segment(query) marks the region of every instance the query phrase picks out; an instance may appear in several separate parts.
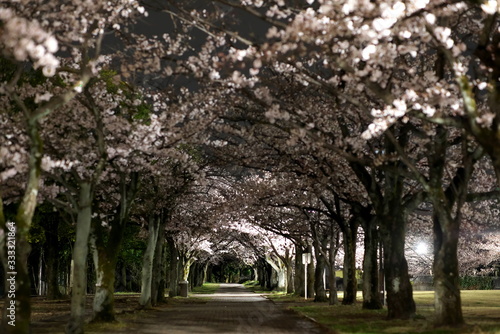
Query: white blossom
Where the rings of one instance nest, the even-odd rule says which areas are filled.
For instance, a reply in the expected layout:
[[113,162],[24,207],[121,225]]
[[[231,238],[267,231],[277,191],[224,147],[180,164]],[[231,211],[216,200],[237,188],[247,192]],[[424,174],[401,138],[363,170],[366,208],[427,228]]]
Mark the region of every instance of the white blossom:
[[422,107],[422,112],[429,117],[433,117],[436,111],[436,109],[435,108],[428,105],[426,105]]
[[487,87],[488,83],[487,85],[487,82],[481,82],[477,84],[478,89],[483,90]]
[[40,103],[42,101],[49,101],[52,96],[54,95],[49,92],[47,92],[41,95],[37,93],[35,97],[35,103]]
[[487,0],[481,4],[481,9],[486,13],[491,15],[495,14],[498,10],[498,5],[497,0]]
[[49,53],[54,53],[58,51],[58,43],[55,37],[51,36],[50,36],[45,40],[44,45]]
[[17,172],[16,168],[11,168],[9,169],[4,171],[0,173],[0,179],[1,181],[5,181],[10,178],[16,175],[17,173]]
[[377,48],[375,45],[371,44],[369,45],[363,49],[361,53],[362,57],[363,60],[367,60],[370,59],[371,55],[375,53],[377,49]]
[[412,3],[415,8],[418,9],[422,9],[426,7],[429,2],[429,0],[414,0]]
[[431,13],[427,13],[425,16],[426,21],[431,25],[435,24],[436,20],[436,16],[435,15]]
[[377,18],[374,20],[373,21],[372,25],[375,30],[379,32],[386,30],[392,27],[397,21],[397,19],[395,18],[390,17],[388,18]]

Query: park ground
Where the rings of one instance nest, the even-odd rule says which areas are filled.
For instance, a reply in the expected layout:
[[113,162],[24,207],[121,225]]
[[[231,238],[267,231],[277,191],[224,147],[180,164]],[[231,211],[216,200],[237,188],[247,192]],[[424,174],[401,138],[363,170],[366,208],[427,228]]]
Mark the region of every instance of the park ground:
[[[417,307],[417,313],[414,319],[406,320],[386,320],[387,310],[362,310],[361,305],[362,296],[358,291],[358,304],[347,306],[343,305],[331,306],[326,303],[313,303],[309,300],[305,301],[289,295],[274,294],[267,297],[280,304],[314,320],[336,333],[363,333],[367,334],[390,333],[396,334],[407,333],[463,334],[468,333],[474,334],[489,333],[500,334],[500,290],[463,290],[461,293],[463,309],[466,325],[461,328],[434,328],[433,324],[434,300],[434,291],[414,291],[414,297]],[[338,296],[342,299],[342,293]]]
[[[331,306],[326,303],[314,303],[311,298],[306,301],[302,298],[283,294],[260,291],[254,287],[251,289],[255,295],[245,294],[253,301],[263,302],[259,299],[251,299],[261,295],[271,300],[278,311],[275,315],[291,316],[297,326],[303,326],[304,322],[296,319],[301,317],[316,322],[322,330],[317,333],[424,333],[463,334],[500,333],[500,290],[462,290],[463,311],[467,325],[462,328],[433,328],[433,291],[418,291],[413,293],[417,306],[417,316],[410,320],[386,320],[386,310],[362,310],[360,302],[355,305],[347,306],[342,305]],[[190,312],[190,317],[196,320],[196,312],[206,312],[207,307],[212,310],[218,305],[224,310],[225,306],[221,306],[218,292],[221,290],[217,284],[208,284],[198,289],[188,298],[178,298],[168,299],[168,303],[159,305],[151,310],[136,310],[139,294],[116,294],[117,323],[108,324],[87,324],[86,333],[137,333],[137,324],[151,328],[147,333],[173,333],[172,329],[165,331],[172,322],[168,322],[168,314]],[[61,333],[69,315],[69,300],[49,301],[36,296],[33,300],[33,333]],[[257,326],[245,333],[264,333],[261,326]],[[226,311],[209,317],[229,317]],[[227,333],[237,333],[241,332],[236,326]],[[88,301],[89,319],[92,299],[89,295]],[[246,307],[249,303],[243,304],[233,303],[234,307]],[[253,317],[253,321],[261,321],[261,317]],[[309,333],[308,329],[300,332]]]

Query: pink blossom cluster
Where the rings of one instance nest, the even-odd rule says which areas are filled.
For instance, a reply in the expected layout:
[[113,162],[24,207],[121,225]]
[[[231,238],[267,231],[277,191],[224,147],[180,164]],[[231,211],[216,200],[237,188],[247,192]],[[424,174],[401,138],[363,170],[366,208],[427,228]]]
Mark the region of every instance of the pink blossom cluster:
[[56,38],[51,34],[43,29],[36,20],[31,21],[16,15],[11,9],[0,7],[0,20],[2,23],[2,32],[0,35],[0,44],[4,46],[3,51],[4,55],[9,56],[13,56],[15,60],[20,62],[30,60],[34,63],[35,68],[42,68],[43,74],[48,77],[52,76],[55,74],[60,62],[54,55],[58,50],[58,43]]

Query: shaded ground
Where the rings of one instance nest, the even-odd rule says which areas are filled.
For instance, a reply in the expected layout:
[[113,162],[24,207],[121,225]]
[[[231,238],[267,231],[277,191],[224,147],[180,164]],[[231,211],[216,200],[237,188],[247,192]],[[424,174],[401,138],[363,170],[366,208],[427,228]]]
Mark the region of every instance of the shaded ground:
[[210,299],[205,302],[187,303],[180,304],[173,307],[162,308],[150,313],[146,317],[128,322],[126,328],[123,329],[123,333],[169,333],[175,334],[188,333],[288,333],[292,334],[305,333],[327,333],[311,321],[298,315],[292,311],[285,310],[259,295],[249,291],[239,284],[222,284],[216,294],[210,295]]
[[[32,300],[32,328],[33,334],[40,333],[64,333],[64,328],[69,319],[70,311],[70,299],[52,301],[41,297],[34,297]],[[124,295],[115,295],[115,308],[118,318],[124,317],[136,311],[137,306],[138,306],[139,294],[126,294]],[[88,296],[86,303],[86,312],[87,320],[90,320],[91,316],[92,302],[93,296]]]
[[[86,333],[101,334],[106,333],[143,334],[173,333],[328,333],[307,319],[297,315],[295,311],[313,318],[336,333],[392,334],[396,333],[443,334],[500,334],[500,290],[478,291],[462,291],[463,312],[468,325],[459,329],[449,328],[433,329],[433,292],[415,292],[414,297],[417,304],[417,317],[410,320],[386,320],[387,310],[370,311],[361,309],[361,302],[351,306],[329,306],[325,303],[314,303],[295,296],[275,294],[271,294],[272,302],[236,284],[223,284],[215,294],[199,294],[186,298],[168,299],[169,303],[147,311],[137,311],[139,294],[116,295],[116,308],[119,321],[113,324],[90,324],[86,326]],[[48,301],[36,296],[33,300],[33,334],[51,334],[64,333],[64,327],[69,317],[69,300]],[[87,299],[88,320],[90,318],[92,296]],[[215,286],[207,286],[202,292],[211,293]]]
[[[198,295],[193,297],[181,299],[177,298],[169,304],[165,304],[148,311],[134,311],[138,304],[138,295],[116,295],[117,323],[101,325],[91,324],[87,326],[86,333],[121,333],[130,334],[135,333],[152,334],[167,333],[171,334],[190,333],[282,333],[298,334],[303,333],[317,334],[328,333],[315,323],[301,316],[297,315],[294,311],[286,310],[261,296],[250,291],[239,284],[222,284],[216,294],[208,295]],[[69,317],[69,301],[47,301],[40,298],[34,298],[32,330],[34,334],[49,334],[64,333],[64,327]],[[90,319],[91,298],[88,298],[88,316]]]
[[387,320],[387,310],[362,310],[361,293],[358,294],[358,303],[348,306],[344,305],[330,306],[325,303],[317,303],[305,302],[303,299],[287,295],[270,295],[272,299],[283,307],[291,308],[314,319],[337,333],[390,334],[412,333],[429,334],[500,334],[500,290],[461,290],[462,308],[466,325],[460,328],[452,328],[448,327],[434,328],[434,291],[416,291],[413,296],[417,306],[417,313],[414,318],[407,320]]

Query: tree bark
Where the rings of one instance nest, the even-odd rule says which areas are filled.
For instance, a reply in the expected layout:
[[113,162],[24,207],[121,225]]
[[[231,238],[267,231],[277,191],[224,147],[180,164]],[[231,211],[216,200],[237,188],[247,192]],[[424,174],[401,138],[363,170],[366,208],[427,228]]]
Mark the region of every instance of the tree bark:
[[46,256],[46,264],[47,288],[47,299],[51,300],[58,299],[62,297],[62,293],[60,292],[58,278],[59,269],[58,252],[59,248],[58,241],[58,236],[59,216],[52,214],[48,216],[48,229],[46,232],[46,245],[47,249]]
[[163,211],[160,215],[157,216],[158,222],[158,231],[156,240],[156,244],[153,263],[152,288],[152,304],[153,306],[160,302],[165,302],[165,296],[166,275],[165,264],[166,261],[165,256],[165,227],[168,221],[170,216],[168,212]]
[[37,282],[38,280],[37,293],[40,297],[41,296],[44,294],[43,285],[43,275],[44,271],[43,267],[44,249],[42,246],[40,249],[39,258],[38,269],[38,273]]
[[165,220],[163,217],[159,217],[160,220],[159,225],[159,229],[157,237],[157,244],[155,250],[153,265],[152,296],[152,306],[156,305],[161,302],[165,302],[165,278],[166,274],[165,267],[165,238],[164,234],[165,226]]
[[270,264],[268,264],[264,258],[259,258],[258,261],[258,267],[259,267],[261,271],[259,275],[260,279],[261,278],[260,282],[260,286],[263,288],[269,289],[269,290],[273,288],[272,280],[272,276],[273,270]]
[[159,220],[155,216],[151,215],[149,219],[148,228],[148,238],[147,247],[144,254],[142,272],[141,295],[139,301],[140,306],[143,308],[152,308],[152,303],[151,298],[152,294],[151,283],[152,285],[153,263],[155,250],[158,238],[159,230]]
[[384,217],[383,232],[384,258],[384,267],[385,283],[387,295],[388,319],[408,319],[414,316],[416,308],[413,298],[413,293],[411,284],[409,278],[407,261],[404,255],[405,223],[401,213],[402,208],[393,207],[392,215]]
[[289,294],[294,293],[294,276],[292,263],[292,259],[288,259],[288,260],[286,263],[287,282],[286,289],[286,293]]
[[341,227],[344,244],[344,264],[343,273],[344,297],[342,301],[342,305],[350,305],[356,302],[357,287],[356,268],[356,261],[355,263],[356,250],[357,224],[353,221],[348,224],[344,225]]
[[304,285],[304,266],[302,263],[302,258],[303,250],[301,246],[297,244],[295,244],[295,268],[294,287],[295,293],[296,295],[304,297],[305,296]]
[[462,150],[463,158],[462,166],[456,170],[455,176],[447,187],[443,189],[443,177],[446,164],[445,158],[448,145],[448,131],[443,127],[437,127],[435,137],[432,143],[432,152],[429,156],[429,168],[430,182],[429,196],[433,202],[434,260],[433,268],[434,276],[435,298],[435,326],[452,326],[457,327],[465,324],[462,312],[458,271],[458,259],[457,252],[460,224],[462,217],[461,210],[467,194],[468,183],[473,172],[473,167],[476,161],[480,158],[482,151],[475,152],[471,151],[467,141],[464,141]]
[[333,228],[333,224],[331,227],[329,242],[330,245],[328,251],[328,267],[329,271],[328,275],[329,289],[329,305],[338,305],[338,298],[336,276],[336,272],[335,263],[339,248],[340,244],[340,238],[339,231]]
[[180,271],[180,276],[182,281],[187,281],[188,279],[192,264],[193,264],[196,259],[193,254],[189,256],[181,256],[182,260],[181,262],[182,264]]
[[434,262],[433,267],[435,295],[435,326],[460,326],[464,324],[464,320],[462,312],[459,280],[457,250],[459,233],[459,224],[451,218],[450,220],[444,212],[435,212],[434,217]]
[[[8,227],[3,214],[3,202],[0,203],[1,207],[1,227],[6,234],[7,238],[4,235],[3,246],[4,257],[8,259],[3,261],[6,278],[6,289],[10,292],[10,287],[15,285],[15,294],[8,293],[4,305],[2,319],[2,328],[4,333],[30,333],[31,305],[30,301],[31,289],[28,268],[28,258],[31,248],[28,240],[28,236],[37,202],[37,198],[39,186],[43,148],[43,143],[40,137],[38,128],[39,124],[36,115],[31,115],[27,120],[27,131],[30,141],[28,161],[28,175],[26,187],[20,204],[18,208],[15,220],[15,226]],[[15,308],[15,317],[12,319],[11,312],[12,308]],[[18,102],[22,109],[27,107],[20,101]],[[16,257],[13,260],[10,256]]]
[[326,264],[325,258],[321,255],[316,259],[316,265],[314,275],[314,289],[315,291],[314,302],[324,302],[328,301],[324,285],[325,283],[324,276]]
[[361,225],[362,225],[364,232],[364,248],[363,271],[363,309],[382,309],[382,303],[380,299],[379,288],[377,253],[378,249],[377,226],[374,219],[369,221],[363,220]]
[[[96,275],[96,282],[95,293],[93,301],[93,321],[96,322],[102,321],[103,322],[110,322],[115,321],[114,308],[114,292],[115,270],[115,264],[112,258],[110,259],[107,254],[106,250],[100,249],[98,245],[97,248],[93,250],[94,260]],[[93,240],[95,237],[91,237]],[[95,241],[91,242],[95,244]]]
[[277,275],[278,279],[278,281],[277,290],[281,291],[285,291],[286,289],[287,282],[286,281],[287,276],[286,271],[286,267],[282,260],[281,260],[279,256],[275,256],[273,259],[270,255],[266,254],[266,261],[275,271]]
[[80,193],[78,205],[78,212],[76,230],[76,239],[73,251],[73,265],[71,309],[70,319],[66,327],[66,334],[79,334],[83,333],[86,292],[87,285],[86,281],[88,246],[91,223],[91,213],[92,195],[91,184],[83,181],[80,185]]
[[204,268],[206,264],[206,261],[205,263],[195,262],[190,272],[190,276],[189,281],[191,289],[195,287],[198,287],[203,285],[204,277]]
[[[308,298],[312,298],[314,296],[315,290],[314,286],[315,278],[315,270],[314,259],[312,258],[310,263],[307,266],[307,278],[306,276],[307,282],[307,294]],[[311,245],[308,245],[307,250],[309,253],[313,254],[313,250]]]
[[[203,269],[203,274],[202,281],[202,285],[209,279],[208,274],[209,262],[207,261],[204,266]],[[254,279],[257,280],[257,278]]]
[[139,174],[136,172],[131,172],[129,181],[127,178],[128,174],[122,173],[120,179],[120,200],[117,208],[116,213],[110,223],[110,228],[104,228],[98,221],[94,226],[94,236],[97,254],[97,259],[95,268],[97,276],[96,290],[93,302],[93,322],[108,322],[115,321],[114,298],[114,288],[117,262],[129,214],[130,208],[137,192],[139,181]]
[[170,252],[169,271],[169,297],[175,297],[179,295],[180,289],[178,284],[179,282],[179,255],[178,250],[172,237],[168,235],[167,241]]
[[[328,301],[324,284],[325,284],[324,277],[325,270],[326,266],[326,260],[323,254],[320,250],[320,247],[325,248],[326,245],[322,245],[316,237],[313,240],[316,262],[314,274],[314,289],[315,291],[314,302],[324,302]],[[327,239],[321,240],[326,243]]]
[[[387,297],[388,319],[407,319],[413,317],[416,311],[416,307],[413,298],[413,293],[408,272],[408,265],[404,254],[406,229],[406,209],[403,204],[404,180],[400,174],[396,173],[385,173],[384,196],[382,206],[382,212],[377,212],[384,249],[384,268],[385,282]],[[399,134],[400,145],[404,147],[407,140],[407,133],[402,130]],[[393,143],[387,138],[385,148],[387,153],[394,152],[395,148]],[[394,163],[394,167],[399,169],[404,167],[399,163]]]

